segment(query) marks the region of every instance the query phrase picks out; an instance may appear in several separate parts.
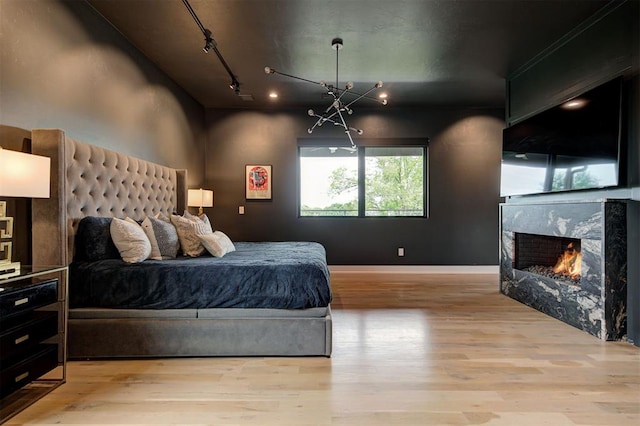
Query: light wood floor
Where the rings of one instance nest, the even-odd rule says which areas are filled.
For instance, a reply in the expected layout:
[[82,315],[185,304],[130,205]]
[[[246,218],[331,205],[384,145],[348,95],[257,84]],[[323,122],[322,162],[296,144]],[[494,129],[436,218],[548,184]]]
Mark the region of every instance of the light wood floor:
[[220,358],[69,362],[68,382],[6,424],[87,424],[284,425],[554,425],[640,425],[640,349],[625,342],[605,342],[536,311],[498,293],[496,275],[386,275],[336,274],[331,275],[334,291],[334,349],[332,358]]

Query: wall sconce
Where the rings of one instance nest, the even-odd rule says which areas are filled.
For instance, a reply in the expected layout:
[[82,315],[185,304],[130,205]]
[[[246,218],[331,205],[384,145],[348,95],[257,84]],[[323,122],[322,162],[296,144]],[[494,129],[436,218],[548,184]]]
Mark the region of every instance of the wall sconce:
[[[50,158],[21,152],[7,150],[0,147],[0,197],[50,198]],[[12,262],[13,218],[6,216],[6,201],[0,201],[0,278],[5,278],[19,274],[20,268],[20,262]]]
[[189,207],[198,207],[199,209],[198,215],[203,215],[203,207],[213,207],[213,191],[201,189],[188,189],[188,199],[187,203]]

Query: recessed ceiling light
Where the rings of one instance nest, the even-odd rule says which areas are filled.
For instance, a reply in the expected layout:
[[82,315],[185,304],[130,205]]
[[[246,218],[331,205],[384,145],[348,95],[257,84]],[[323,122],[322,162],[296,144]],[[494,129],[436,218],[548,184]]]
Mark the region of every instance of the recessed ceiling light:
[[571,110],[572,109],[578,109],[583,107],[589,102],[585,99],[576,98],[566,102],[560,106],[562,107],[562,108]]
[[274,92],[270,92],[272,93],[269,93],[269,97],[272,99],[276,99],[278,98],[278,94]]

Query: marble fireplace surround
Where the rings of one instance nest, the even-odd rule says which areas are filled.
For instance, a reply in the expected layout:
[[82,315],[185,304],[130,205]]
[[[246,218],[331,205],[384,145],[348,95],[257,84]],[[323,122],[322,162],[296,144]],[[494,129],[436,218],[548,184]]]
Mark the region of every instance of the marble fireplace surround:
[[[626,227],[626,204],[624,200],[601,200],[580,202],[559,202],[534,204],[506,203],[500,205],[501,220],[500,267],[500,289],[502,293],[555,318],[605,340],[622,340],[626,334],[627,236]],[[573,285],[544,276],[520,270],[515,268],[515,236],[519,233],[581,239],[582,271],[579,285]]]

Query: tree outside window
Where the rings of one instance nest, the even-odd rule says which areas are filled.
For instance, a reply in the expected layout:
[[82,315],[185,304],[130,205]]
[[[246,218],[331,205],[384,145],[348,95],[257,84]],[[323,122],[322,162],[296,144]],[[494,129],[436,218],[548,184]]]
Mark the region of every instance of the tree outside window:
[[382,216],[403,217],[414,216],[425,217],[426,183],[426,146],[417,147],[366,147],[354,148],[316,147],[300,147],[299,155],[300,163],[300,216],[357,216],[361,217]]

